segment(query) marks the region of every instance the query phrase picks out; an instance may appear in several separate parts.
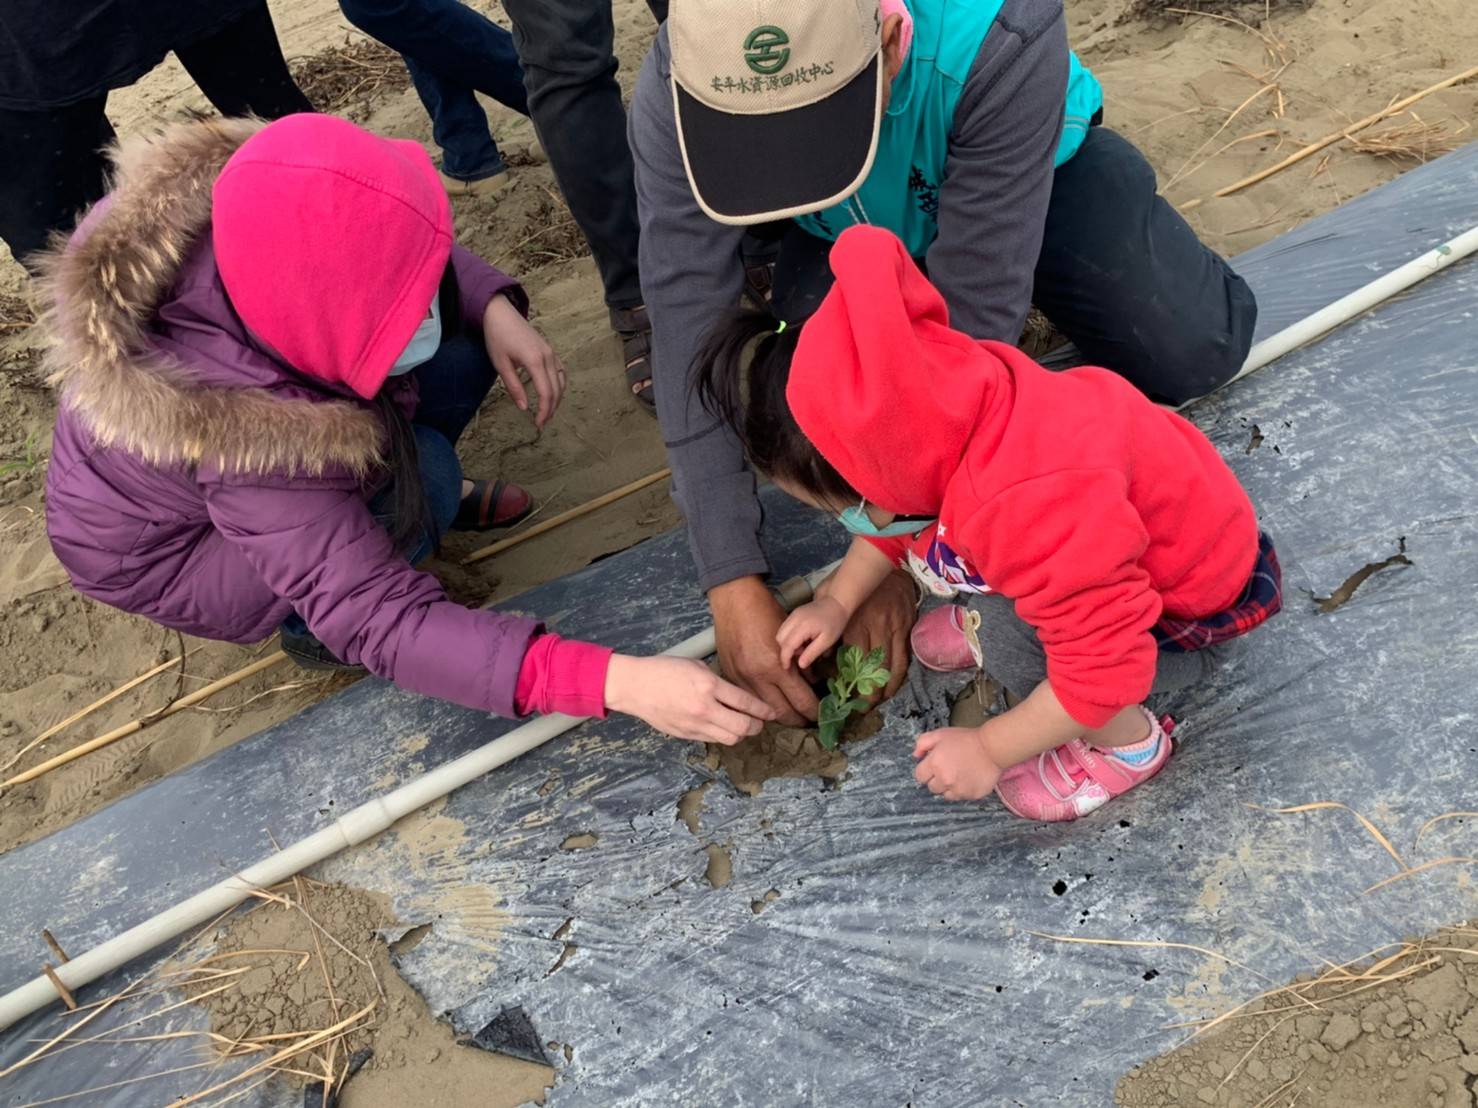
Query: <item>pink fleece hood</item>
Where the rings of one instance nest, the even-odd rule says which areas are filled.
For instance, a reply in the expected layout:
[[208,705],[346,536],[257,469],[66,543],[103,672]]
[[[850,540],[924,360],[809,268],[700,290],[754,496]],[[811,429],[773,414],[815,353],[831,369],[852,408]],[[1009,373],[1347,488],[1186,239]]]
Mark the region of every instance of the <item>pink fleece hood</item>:
[[349,388],[364,398],[374,397],[427,311],[442,279],[452,246],[452,220],[449,200],[427,153],[415,142],[379,138],[340,118],[302,113],[275,121],[252,137],[229,159],[213,187],[212,237],[218,270],[232,303],[244,323],[300,373]]

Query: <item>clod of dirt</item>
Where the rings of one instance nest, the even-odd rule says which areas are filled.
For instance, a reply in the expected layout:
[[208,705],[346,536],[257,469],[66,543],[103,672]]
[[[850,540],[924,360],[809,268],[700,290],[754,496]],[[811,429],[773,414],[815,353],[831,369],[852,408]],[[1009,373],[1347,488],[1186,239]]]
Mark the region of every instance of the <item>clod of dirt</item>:
[[[771,779],[818,776],[830,782],[838,779],[846,769],[848,759],[841,748],[829,751],[822,747],[813,729],[790,728],[772,724],[766,726],[759,734],[732,746],[710,745],[705,765],[712,771],[722,770],[737,789],[751,796],[759,795],[764,782]],[[882,721],[876,712],[849,721],[840,740],[842,744],[876,734]]]
[[763,897],[756,899],[751,902],[751,906],[752,912],[756,915],[760,914],[772,903],[780,897],[779,890],[772,888],[765,893]]
[[593,833],[586,832],[569,836],[560,844],[560,851],[574,851],[591,848],[598,842],[598,837]]
[[[214,978],[185,990],[208,1011],[212,1031],[232,1041],[262,1039],[280,1050],[286,1035],[317,1032],[371,1005],[375,1010],[336,1044],[335,1067],[359,1050],[372,1049],[371,1061],[342,1089],[341,1108],[375,1108],[395,1104],[472,1104],[510,1108],[531,1101],[541,1103],[554,1078],[552,1069],[458,1044],[452,1028],[432,1017],[423,999],[395,972],[388,947],[375,933],[396,923],[380,897],[344,886],[302,881],[285,903],[269,902],[235,914],[217,931],[210,969],[247,970],[229,980],[230,988],[205,996],[224,982]],[[299,1055],[291,1068],[318,1073],[327,1061],[326,1047],[318,1060]]]
[[707,781],[684,793],[678,802],[676,819],[683,823],[691,834],[698,835],[700,828],[700,820],[704,796],[714,782]]
[[1378,572],[1397,566],[1413,566],[1413,562],[1405,553],[1405,538],[1398,539],[1398,553],[1380,562],[1367,564],[1350,576],[1327,597],[1321,598],[1317,597],[1313,598],[1321,614],[1329,614],[1346,604],[1365,581]]
[[1305,1007],[1287,990],[1273,991],[1202,1037],[1133,1069],[1119,1084],[1115,1099],[1120,1108],[1177,1108],[1181,1106],[1338,1105],[1344,1108],[1474,1108],[1478,1101],[1478,932],[1472,925],[1447,930],[1408,947],[1397,957],[1364,970],[1352,965],[1291,986],[1320,1010]]
[[727,886],[732,879],[732,862],[728,851],[723,847],[716,844],[709,844],[704,848],[708,858],[708,862],[704,877],[712,888],[718,889]]

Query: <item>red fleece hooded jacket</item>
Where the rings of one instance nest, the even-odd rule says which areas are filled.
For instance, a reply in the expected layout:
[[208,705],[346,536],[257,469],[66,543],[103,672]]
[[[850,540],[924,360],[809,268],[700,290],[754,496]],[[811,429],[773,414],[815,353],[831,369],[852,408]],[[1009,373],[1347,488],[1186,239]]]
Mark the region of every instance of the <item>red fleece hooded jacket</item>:
[[1146,698],[1156,672],[1157,644],[1150,631],[1163,614],[1193,620],[1231,608],[1248,584],[1258,553],[1258,525],[1250,500],[1212,444],[1188,421],[1153,404],[1117,374],[1096,367],[1051,373],[1010,345],[974,340],[950,328],[945,304],[891,232],[860,226],[842,233],[830,256],[837,283],[801,334],[786,395],[800,428],[824,456],[866,500],[896,514],[938,517],[938,532],[994,591],[1014,599],[1019,616],[1036,629],[1047,653],[1049,681],[1066,710],[1087,729],[1102,726],[1119,710]]

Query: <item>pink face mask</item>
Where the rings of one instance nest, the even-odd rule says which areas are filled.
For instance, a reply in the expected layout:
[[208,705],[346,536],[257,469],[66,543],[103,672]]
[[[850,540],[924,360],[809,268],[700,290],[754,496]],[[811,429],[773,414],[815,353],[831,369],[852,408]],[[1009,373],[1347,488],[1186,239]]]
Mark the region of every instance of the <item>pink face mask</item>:
[[913,29],[913,18],[903,0],[880,0],[881,17],[885,20],[890,16],[896,14],[901,16],[903,21],[901,30],[900,53],[903,59],[907,58],[911,44]]

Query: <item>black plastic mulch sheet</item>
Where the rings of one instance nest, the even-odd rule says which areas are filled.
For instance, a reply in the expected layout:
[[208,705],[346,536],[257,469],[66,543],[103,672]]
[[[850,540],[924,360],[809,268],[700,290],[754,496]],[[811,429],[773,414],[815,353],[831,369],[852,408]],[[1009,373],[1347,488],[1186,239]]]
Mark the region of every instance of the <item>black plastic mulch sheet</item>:
[[[811,779],[773,780],[753,799],[718,781],[705,794],[697,835],[675,818],[679,797],[711,777],[685,745],[619,719],[587,725],[456,793],[435,816],[444,832],[430,858],[396,830],[317,871],[392,894],[405,921],[434,927],[400,963],[405,976],[462,1031],[477,1031],[505,1009],[521,1009],[546,1043],[558,1072],[552,1105],[1108,1105],[1119,1074],[1185,1036],[1164,1026],[1219,1012],[1308,968],[1478,914],[1471,871],[1447,865],[1362,896],[1396,865],[1347,812],[1276,815],[1255,809],[1339,800],[1375,819],[1411,863],[1478,850],[1478,827],[1454,819],[1412,844],[1430,816],[1473,806],[1478,745],[1478,262],[1465,262],[1194,410],[1260,504],[1284,560],[1289,607],[1216,684],[1173,702],[1182,749],[1155,783],[1070,826],[1037,826],[1012,818],[996,802],[958,806],[935,800],[910,779],[913,723],[891,717],[878,736],[855,746],[839,788]],[[37,972],[47,926],[73,951],[86,948],[270,852],[268,832],[288,843],[388,786],[489,740],[512,725],[369,682],[149,787],[49,838],[0,858],[0,984],[9,989]],[[1238,259],[1263,304],[1262,337],[1478,222],[1478,145],[1468,146]],[[706,622],[682,534],[667,535],[518,598],[562,631],[644,652],[674,643]],[[35,1101],[200,1061],[199,1049],[180,1042],[86,1046],[0,1081],[0,1103]],[[814,568],[840,553],[838,529],[768,493],[768,545],[783,576]],[[155,1103],[202,1086],[196,1072],[74,1099],[89,1106]],[[0,1069],[58,1025],[47,1013],[0,1037]],[[1195,945],[1257,971],[1184,949],[1062,943],[1033,933]],[[1375,572],[1335,611],[1316,604],[1361,569],[1400,554],[1410,561]],[[704,880],[710,844],[728,852],[734,876],[720,889]],[[302,1093],[274,1083],[235,1103],[298,1104]],[[457,912],[473,901],[496,908],[497,940]],[[149,1025],[152,1032],[201,1024],[184,1009]],[[589,832],[594,846],[562,851],[566,836]],[[127,980],[121,973],[83,992],[95,997]]]

